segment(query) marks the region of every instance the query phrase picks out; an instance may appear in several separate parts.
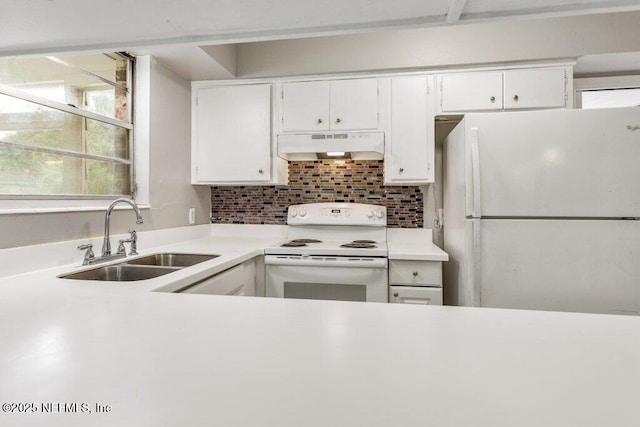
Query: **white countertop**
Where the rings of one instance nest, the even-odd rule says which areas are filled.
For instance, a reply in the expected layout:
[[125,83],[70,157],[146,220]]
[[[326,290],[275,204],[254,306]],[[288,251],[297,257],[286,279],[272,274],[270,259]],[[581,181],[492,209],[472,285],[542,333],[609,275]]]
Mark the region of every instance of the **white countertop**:
[[[409,305],[176,294],[156,292],[133,292],[125,285],[81,285],[50,278],[60,268],[49,268],[49,277],[40,272],[8,277],[0,281],[0,403],[36,404],[37,413],[0,413],[0,426],[151,426],[350,426],[355,425],[378,426],[576,426],[633,425],[637,420],[637,397],[640,393],[640,317]],[[250,243],[252,239],[211,236],[166,246],[168,250],[198,251],[207,246],[229,258],[233,251],[241,257],[259,249],[267,238]],[[78,413],[40,413],[42,403],[77,403]],[[112,407],[111,413],[95,414],[95,403]],[[93,413],[79,413],[84,402]]]
[[448,254],[436,245],[432,243],[432,231],[429,229],[397,229],[391,228],[387,230],[387,235],[388,259],[429,261],[448,261]]

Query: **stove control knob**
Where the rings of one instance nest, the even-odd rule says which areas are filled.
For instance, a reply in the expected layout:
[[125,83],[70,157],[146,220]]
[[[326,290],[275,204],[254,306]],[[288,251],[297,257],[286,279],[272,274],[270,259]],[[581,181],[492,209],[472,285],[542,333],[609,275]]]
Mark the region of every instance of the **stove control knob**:
[[292,217],[296,217],[298,213],[296,207],[292,207],[290,210],[290,216]]
[[300,208],[299,214],[298,212],[299,217],[305,217],[307,213],[305,209],[304,208]]
[[374,217],[374,213],[372,209],[369,209],[366,214],[366,215],[368,218],[372,218]]
[[384,214],[382,210],[378,210],[376,213],[376,217],[380,219],[384,217]]

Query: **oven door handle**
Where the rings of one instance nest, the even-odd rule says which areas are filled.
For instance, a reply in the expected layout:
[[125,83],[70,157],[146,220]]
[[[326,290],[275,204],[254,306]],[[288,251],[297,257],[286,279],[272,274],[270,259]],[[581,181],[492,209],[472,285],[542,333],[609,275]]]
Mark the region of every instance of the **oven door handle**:
[[359,257],[341,257],[319,256],[298,256],[276,255],[266,255],[264,259],[265,265],[300,266],[323,267],[340,267],[363,268],[387,268],[388,265],[387,258]]

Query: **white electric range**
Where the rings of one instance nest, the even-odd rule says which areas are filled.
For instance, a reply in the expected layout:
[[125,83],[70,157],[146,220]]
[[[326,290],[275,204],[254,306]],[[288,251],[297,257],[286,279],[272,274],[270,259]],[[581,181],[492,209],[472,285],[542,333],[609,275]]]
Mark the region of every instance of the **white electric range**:
[[386,236],[387,214],[386,207],[366,204],[346,203],[315,203],[289,206],[287,221],[288,226],[287,241],[272,247],[265,248],[266,296],[273,297],[354,301],[388,302],[388,269]]

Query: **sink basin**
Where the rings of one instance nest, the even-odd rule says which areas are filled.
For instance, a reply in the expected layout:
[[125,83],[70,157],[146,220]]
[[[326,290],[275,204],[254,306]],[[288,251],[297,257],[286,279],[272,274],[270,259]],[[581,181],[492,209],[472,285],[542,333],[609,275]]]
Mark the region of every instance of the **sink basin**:
[[213,259],[220,255],[189,254],[181,253],[160,253],[126,261],[127,264],[132,265],[158,266],[171,267],[186,267],[190,266]]
[[157,277],[179,270],[179,268],[144,266],[139,266],[123,264],[106,266],[90,270],[59,276],[61,278],[81,280],[116,281],[121,282],[135,281],[149,279]]
[[131,260],[124,260],[118,264],[93,269],[80,272],[62,275],[57,277],[68,279],[124,282],[144,280],[161,276],[181,269],[187,267],[219,257],[219,255],[191,254],[179,253],[159,253]]

